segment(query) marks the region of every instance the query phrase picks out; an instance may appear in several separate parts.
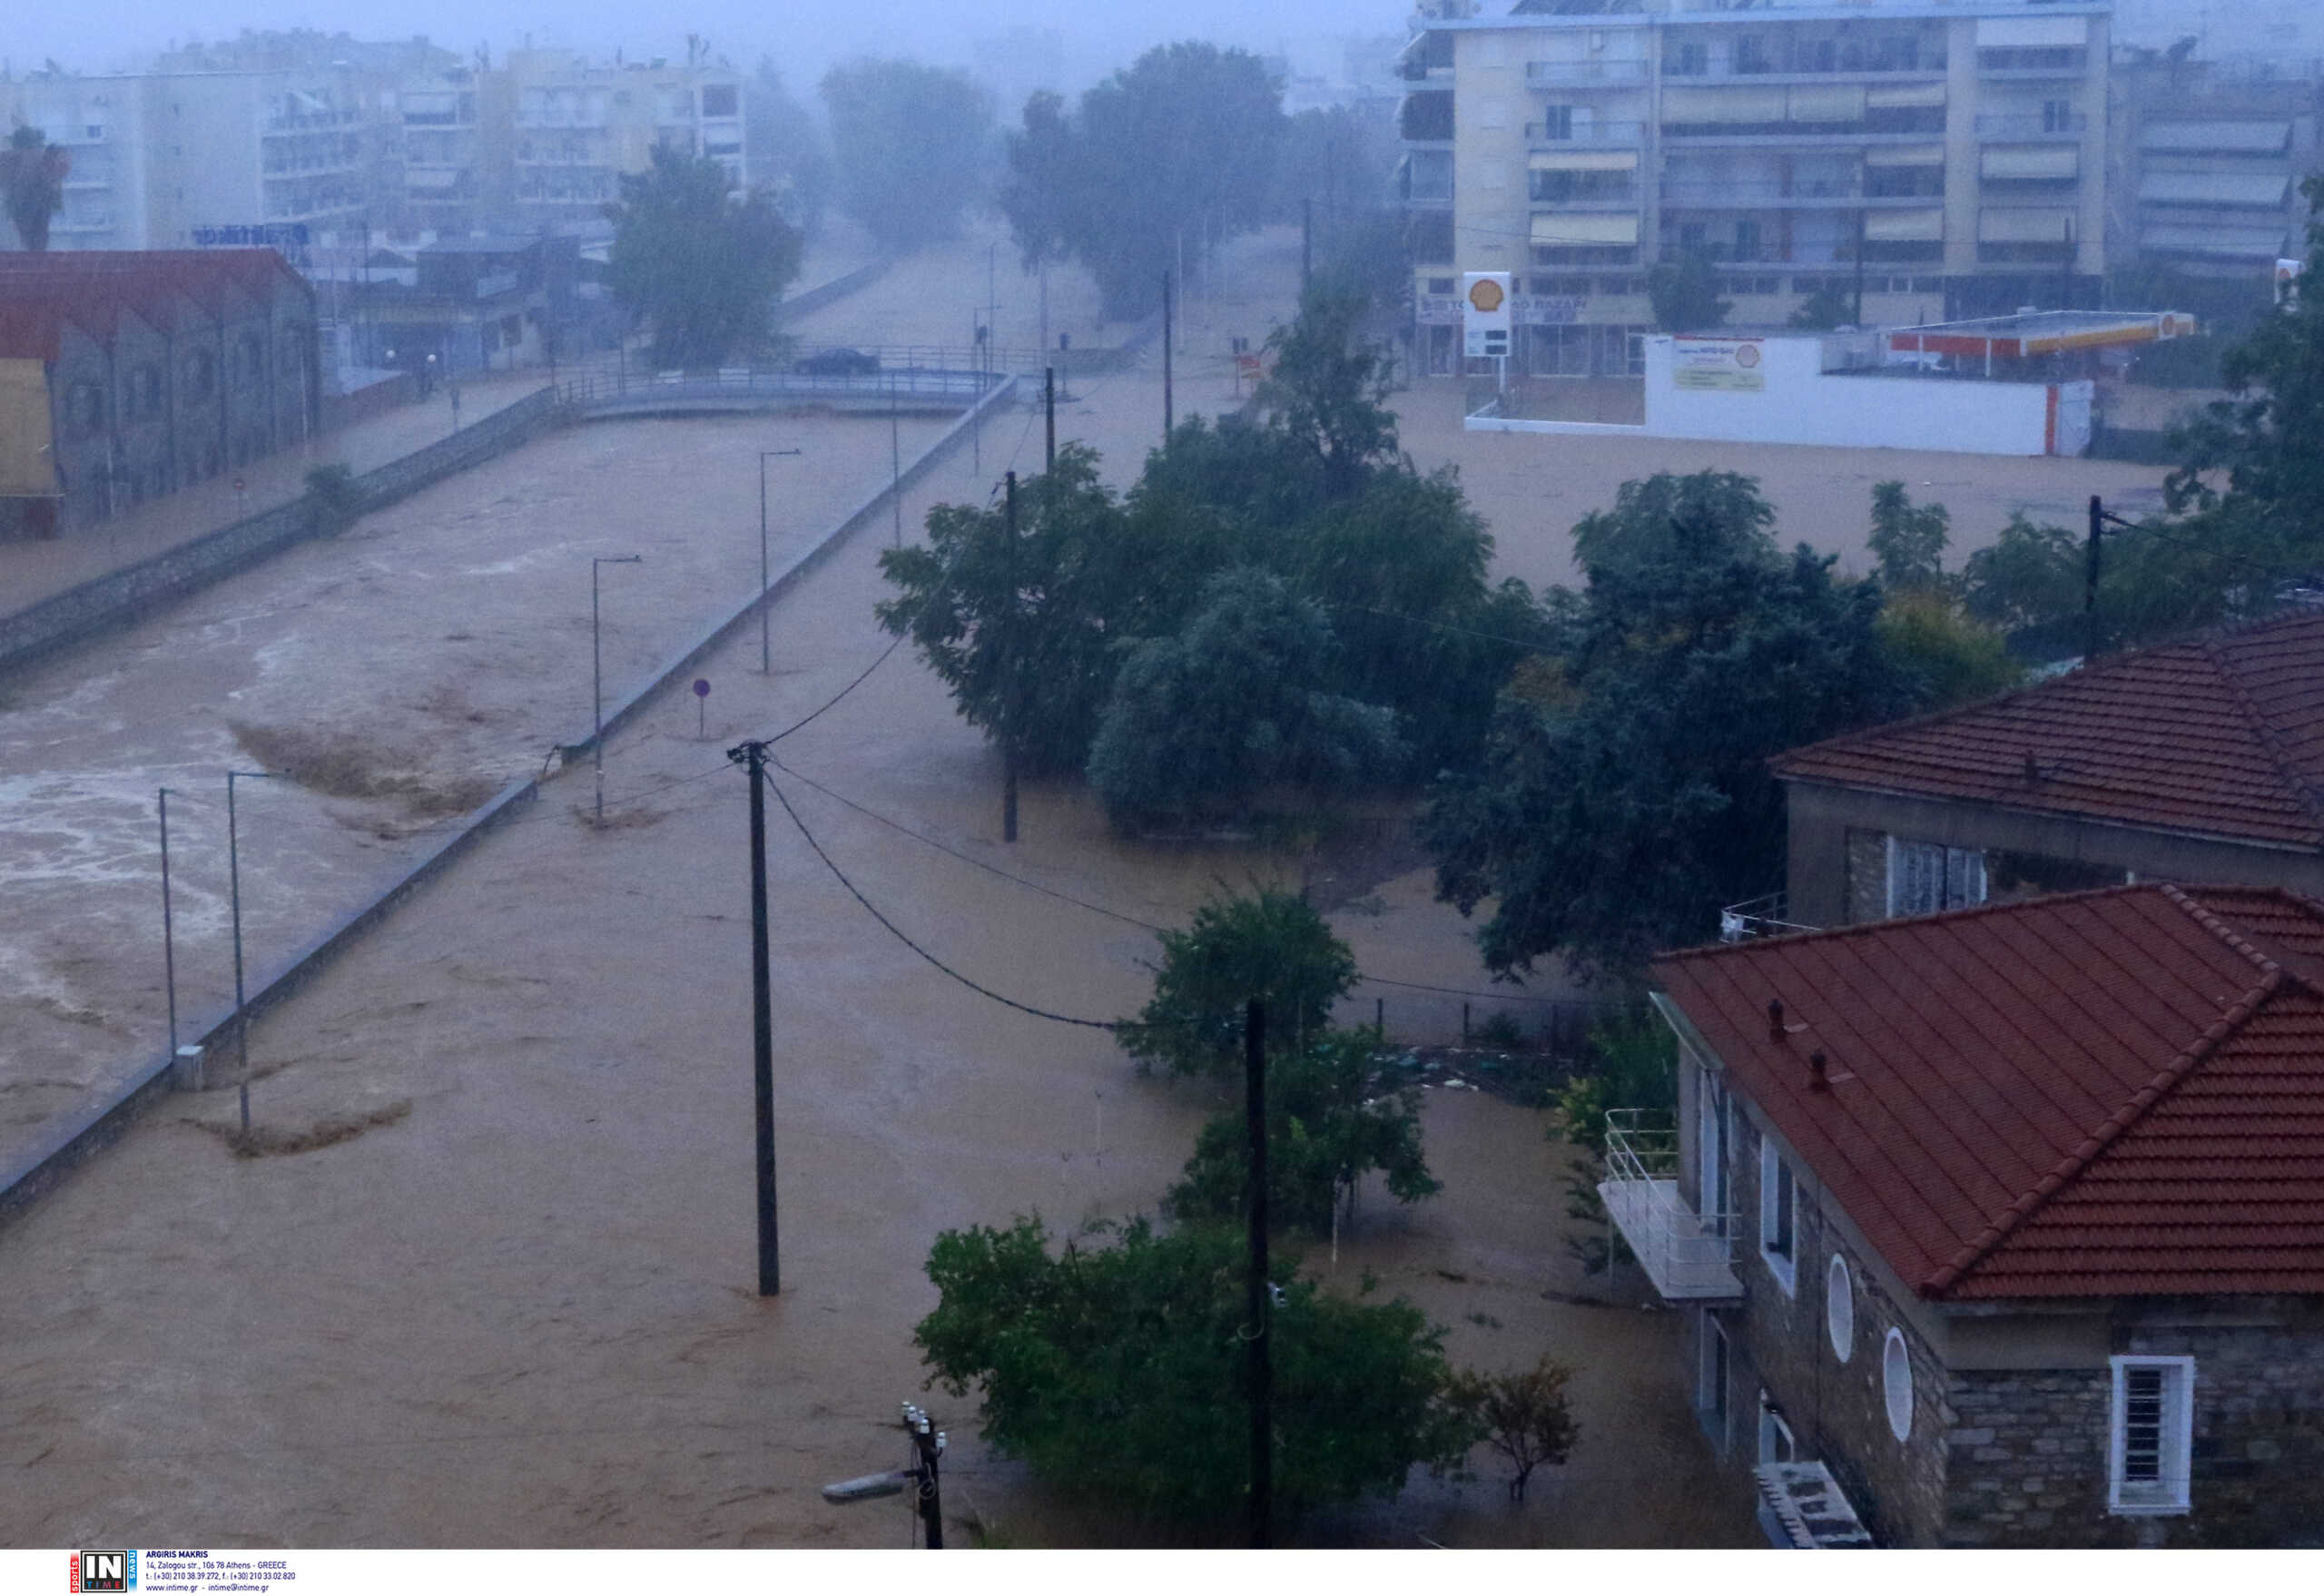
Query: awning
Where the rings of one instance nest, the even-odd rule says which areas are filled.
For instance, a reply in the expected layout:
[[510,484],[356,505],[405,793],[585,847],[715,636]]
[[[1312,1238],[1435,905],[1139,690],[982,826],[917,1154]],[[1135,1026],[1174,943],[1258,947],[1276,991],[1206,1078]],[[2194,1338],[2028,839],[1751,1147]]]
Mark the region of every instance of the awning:
[[405,171],[407,190],[418,192],[448,192],[458,188],[464,174],[460,169],[440,169],[408,166]]
[[2292,187],[2290,174],[2148,172],[2142,177],[2136,195],[2140,202],[2152,203],[2280,209],[2288,203]]
[[1855,123],[1862,121],[1866,103],[1866,91],[1863,85],[1796,85],[1788,90],[1788,120],[1797,123]]
[[2158,252],[2262,262],[2282,256],[2288,240],[2285,228],[2249,228],[2158,223],[2141,228],[2139,236],[2142,248]]
[[1639,240],[1640,222],[1636,214],[1572,213],[1535,214],[1531,222],[1531,241],[1536,245],[1635,245]]
[[1637,151],[1620,151],[1565,152],[1532,154],[1529,162],[1530,169],[1535,171],[1574,172],[1625,172],[1637,170],[1639,158]]
[[44,361],[29,359],[0,359],[0,498],[56,498],[61,496],[54,468],[50,408]]
[[2073,180],[2079,175],[2079,148],[2072,143],[2015,145],[1994,145],[1984,148],[1981,157],[1981,176],[1987,180]]
[[1980,242],[2022,242],[2063,243],[2075,236],[2075,212],[2065,208],[2045,208],[1984,209],[1980,212],[1978,238]]
[[1942,106],[1946,103],[1946,84],[1941,82],[1925,84],[1870,86],[1866,91],[1866,102],[1868,107],[1878,109]]
[[1864,238],[1869,241],[1941,241],[1944,235],[1944,212],[1940,207],[1916,210],[1869,211],[1864,213]]
[[1980,17],[1975,24],[1975,45],[1979,48],[2032,48],[2081,46],[2087,41],[2087,18],[2080,15],[2026,17]]
[[2148,151],[2235,153],[2282,153],[2290,150],[2292,126],[2289,121],[2217,121],[2148,122],[2140,131],[2140,147]]
[[1787,119],[1787,94],[1782,87],[1748,86],[1696,87],[1681,86],[1663,88],[1661,116],[1666,123],[1779,123]]
[[1912,167],[1942,166],[1946,154],[1943,145],[1926,145],[1869,148],[1864,155],[1864,163],[1868,167]]

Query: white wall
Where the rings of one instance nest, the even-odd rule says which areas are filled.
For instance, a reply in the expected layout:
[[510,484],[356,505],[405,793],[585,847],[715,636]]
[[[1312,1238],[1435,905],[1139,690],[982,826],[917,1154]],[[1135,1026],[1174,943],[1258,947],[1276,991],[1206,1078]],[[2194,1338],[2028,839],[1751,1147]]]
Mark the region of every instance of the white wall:
[[1738,441],[2038,456],[2049,451],[2051,385],[1824,372],[1820,339],[1770,337],[1758,341],[1765,388],[1752,392],[1679,388],[1674,382],[1674,340],[1658,335],[1646,344],[1646,431],[1655,436]]

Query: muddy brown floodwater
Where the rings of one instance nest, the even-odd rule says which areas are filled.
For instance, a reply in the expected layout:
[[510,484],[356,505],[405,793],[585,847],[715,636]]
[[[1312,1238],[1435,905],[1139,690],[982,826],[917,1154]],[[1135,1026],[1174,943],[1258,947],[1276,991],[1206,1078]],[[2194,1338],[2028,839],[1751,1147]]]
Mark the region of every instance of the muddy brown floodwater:
[[[270,1156],[232,1155],[231,1089],[178,1097],[0,1234],[0,1543],[900,1546],[909,1527],[899,1503],[832,1507],[819,1486],[899,1462],[895,1404],[922,1395],[910,1330],[934,1301],[921,1266],[939,1229],[1036,1211],[1059,1223],[1150,1209],[1220,1099],[1214,1089],[1138,1079],[1106,1036],[1003,1009],[936,970],[867,917],[776,809],[772,854],[783,1295],[753,1295],[746,796],[723,747],[822,705],[881,654],[873,528],[789,595],[775,614],[776,673],[760,676],[751,636],[714,657],[707,736],[684,695],[655,704],[612,754],[612,826],[589,826],[586,769],[551,780],[538,803],[256,1028],[254,1098]],[[474,788],[527,768],[586,717],[587,557],[644,551],[647,564],[607,573],[607,681],[627,685],[755,576],[755,450],[797,444],[810,456],[777,489],[786,539],[823,525],[885,468],[884,426],[784,419],[602,425],[546,440],[185,603],[164,618],[13,683],[0,736],[0,957],[9,990],[4,1108],[16,1135],[159,1041],[150,790],[163,782],[189,792],[180,874],[190,987],[214,1003],[223,961],[216,773],[292,746],[371,797],[285,787],[250,793],[244,863],[253,945],[284,950],[363,898]],[[1574,1364],[1581,1444],[1514,1509],[1492,1474],[1311,1522],[1311,1541],[1377,1545],[1750,1544],[1750,1502],[1694,1433],[1679,1317],[1580,1273],[1565,1251],[1561,1150],[1537,1113],[1464,1091],[1432,1090],[1424,1123],[1443,1195],[1409,1211],[1370,1193],[1337,1257],[1311,1247],[1308,1266],[1351,1286],[1367,1268],[1442,1323],[1457,1362],[1515,1370],[1546,1351]],[[1154,942],[1129,920],[1179,924],[1220,880],[1295,880],[1308,862],[1238,848],[1125,846],[1077,790],[1030,788],[1019,844],[1000,843],[995,761],[903,650],[781,748],[777,780],[842,871],[906,933],[976,980],[1038,1007],[1102,1020],[1143,1001]],[[929,1401],[956,1438],[947,1507],[1018,1545],[1136,1542],[1148,1532],[1093,1503],[1059,1502],[982,1448],[964,1404]],[[1482,981],[1462,923],[1401,867],[1336,913],[1371,973],[1455,986]],[[1571,507],[1525,512],[1546,459],[1432,424],[1411,400],[1406,440],[1423,464],[1462,460],[1514,571],[1556,574]],[[982,241],[912,262],[800,328],[818,342],[934,340],[982,284]],[[1296,241],[1277,232],[1229,251],[1235,290],[1191,306],[1181,413],[1234,402],[1225,343],[1287,313]],[[1159,371],[1076,380],[1060,431],[1095,442],[1125,482],[1160,430]],[[963,450],[913,495],[909,526],[938,499],[986,497],[1001,469],[1039,468],[1038,417],[997,419],[973,471]],[[1841,536],[1863,484],[1772,450],[1784,509]],[[2066,498],[2094,478],[2073,462],[2034,462],[2034,489]],[[1058,274],[1052,315],[1094,317],[1086,287]],[[1002,319],[1025,320],[1030,287],[1018,278]]]

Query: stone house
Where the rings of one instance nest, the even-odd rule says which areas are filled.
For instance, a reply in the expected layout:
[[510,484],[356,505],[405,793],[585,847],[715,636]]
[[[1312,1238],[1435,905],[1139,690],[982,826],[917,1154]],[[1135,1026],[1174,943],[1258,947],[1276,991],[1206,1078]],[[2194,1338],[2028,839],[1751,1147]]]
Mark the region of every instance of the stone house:
[[314,291],[271,250],[0,253],[0,360],[38,361],[45,376],[46,415],[10,419],[44,433],[58,498],[0,500],[0,531],[86,527],[144,501],[308,440],[316,431],[321,398]]
[[1784,909],[1770,918],[1807,927],[1835,927],[2054,892],[2156,879],[2277,885],[2324,896],[2324,612],[2306,612],[2126,655],[1984,702],[1791,750],[1771,763],[1786,789],[1789,845]]
[[1669,954],[1655,961],[1656,1003],[1679,1040],[1676,1122],[1615,1115],[1602,1192],[1614,1222],[1662,1297],[1690,1313],[1697,1411],[1715,1449],[1758,1476],[1769,1537],[1785,1545],[2075,1547],[2324,1545],[2324,902],[2279,889],[2122,887]]

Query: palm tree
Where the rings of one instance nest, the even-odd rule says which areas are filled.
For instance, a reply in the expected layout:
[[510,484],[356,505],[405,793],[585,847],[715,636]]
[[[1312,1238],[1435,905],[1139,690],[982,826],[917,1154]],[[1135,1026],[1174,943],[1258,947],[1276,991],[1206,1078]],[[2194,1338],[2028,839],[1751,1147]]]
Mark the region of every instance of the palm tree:
[[51,222],[64,206],[64,184],[71,164],[70,153],[48,143],[42,130],[25,124],[15,127],[5,148],[0,150],[0,198],[25,251],[45,251]]

